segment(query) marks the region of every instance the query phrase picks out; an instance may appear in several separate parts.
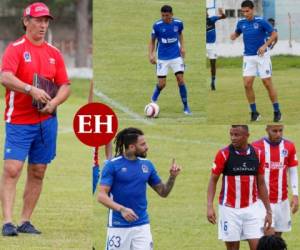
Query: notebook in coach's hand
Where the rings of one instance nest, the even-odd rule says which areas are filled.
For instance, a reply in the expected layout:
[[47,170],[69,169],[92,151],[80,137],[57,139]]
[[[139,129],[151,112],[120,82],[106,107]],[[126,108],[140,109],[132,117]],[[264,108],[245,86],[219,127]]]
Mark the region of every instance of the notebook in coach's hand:
[[[33,86],[38,87],[36,88],[42,89],[52,98],[54,98],[56,95],[58,90],[58,86],[53,82],[35,73],[33,77]],[[39,110],[43,109],[46,105],[45,103],[40,102],[33,99],[33,103],[32,101],[33,106],[37,108]]]

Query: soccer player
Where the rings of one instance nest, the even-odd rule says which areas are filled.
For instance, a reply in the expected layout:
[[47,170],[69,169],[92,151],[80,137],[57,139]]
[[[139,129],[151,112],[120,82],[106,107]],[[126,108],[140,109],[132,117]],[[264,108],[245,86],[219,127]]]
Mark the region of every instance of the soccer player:
[[207,218],[210,223],[216,224],[216,216],[213,204],[217,183],[221,174],[223,174],[222,183],[222,187],[219,198],[219,239],[223,240],[228,250],[239,250],[240,240],[247,240],[249,244],[250,250],[256,250],[259,238],[263,235],[260,225],[261,217],[257,214],[258,206],[257,200],[258,196],[262,200],[267,211],[265,218],[265,228],[269,229],[272,222],[272,213],[269,202],[267,190],[264,179],[264,166],[265,162],[263,152],[248,143],[249,132],[247,125],[231,125],[230,134],[231,144],[218,152],[215,159],[208,187],[207,198]]
[[[26,7],[23,14],[23,24],[26,34],[16,41],[8,45],[4,53],[2,61],[1,80],[6,89],[6,100],[5,117],[6,135],[4,149],[4,167],[0,184],[0,193],[3,217],[2,235],[7,236],[16,236],[20,233],[39,234],[42,233],[34,227],[30,222],[31,217],[40,195],[42,188],[43,181],[47,166],[56,156],[57,118],[53,113],[58,105],[64,102],[68,97],[70,93],[70,87],[63,58],[59,50],[46,42],[45,37],[49,24],[49,20],[53,18],[45,4],[37,2]],[[27,178],[23,198],[23,205],[20,223],[17,228],[13,223],[13,209],[16,192],[16,185],[21,174],[22,168],[28,156],[28,161]],[[50,80],[59,87],[57,94],[53,99],[43,90],[32,86],[34,72]],[[32,104],[33,99],[46,104],[44,108],[38,111]]]
[[[273,43],[277,36],[277,32],[275,32],[270,24],[261,17],[254,16],[254,6],[253,1],[247,0],[242,2],[241,6],[241,10],[245,18],[238,21],[235,32],[231,36],[231,40],[234,40],[242,34],[243,34],[244,49],[243,68],[243,77],[246,96],[250,106],[251,112],[251,121],[257,121],[261,118],[260,114],[257,110],[255,100],[255,95],[253,85],[255,77],[258,73],[264,85],[267,90],[274,109],[274,116],[273,121],[278,123],[281,119],[281,113],[278,101],[277,94],[272,82],[272,68],[270,56],[267,48]],[[269,40],[266,39],[267,33],[271,34]]]
[[[272,226],[277,236],[281,236],[282,232],[286,232],[291,231],[291,225],[290,206],[291,203],[291,210],[293,214],[297,212],[299,207],[298,192],[298,175],[297,170],[298,162],[294,143],[284,138],[283,137],[283,133],[284,125],[267,125],[266,130],[268,136],[253,143],[253,145],[261,149],[265,154],[265,180],[267,187],[273,215],[273,224]],[[290,205],[288,199],[288,176],[289,176],[292,193],[292,199]]]
[[208,57],[210,61],[211,75],[211,90],[216,90],[215,86],[216,72],[216,61],[217,57],[216,48],[216,34],[215,23],[219,20],[227,18],[223,11],[221,7],[218,10],[219,15],[209,17],[207,12],[206,15],[206,45],[207,57]]
[[126,128],[118,133],[115,140],[116,148],[116,157],[109,161],[105,166],[101,174],[100,189],[98,200],[104,205],[109,208],[107,245],[106,249],[111,250],[115,249],[122,250],[151,250],[153,245],[148,216],[147,209],[146,189],[147,183],[162,197],[167,197],[171,191],[175,182],[177,176],[180,172],[181,168],[173,161],[170,170],[170,175],[167,182],[163,183],[157,173],[154,166],[150,161],[146,159],[148,148],[143,132],[136,128]]
[[[185,52],[183,36],[183,22],[177,18],[173,18],[173,14],[172,7],[165,4],[161,9],[161,19],[154,23],[152,31],[151,38],[149,45],[149,60],[151,64],[156,64],[156,72],[158,81],[151,99],[152,102],[157,102],[159,96],[162,90],[166,85],[166,78],[170,67],[172,69],[176,77],[183,106],[184,114],[190,115],[191,113],[188,103],[187,90],[183,75],[184,75],[184,62]],[[157,39],[157,47],[155,51],[155,43]],[[156,58],[156,52],[157,54],[157,61]]]

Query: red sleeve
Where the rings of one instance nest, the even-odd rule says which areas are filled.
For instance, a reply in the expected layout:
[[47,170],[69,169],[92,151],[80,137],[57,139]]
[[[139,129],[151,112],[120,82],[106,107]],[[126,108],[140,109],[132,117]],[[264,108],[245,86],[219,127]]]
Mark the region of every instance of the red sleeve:
[[16,48],[11,43],[6,49],[3,55],[2,60],[1,72],[11,72],[15,75],[17,71],[19,66],[20,61],[20,57],[18,52]]
[[217,154],[214,161],[212,169],[212,173],[216,175],[220,175],[223,172],[225,163],[228,157],[228,156],[224,150],[220,150]]
[[295,144],[291,144],[291,148],[289,152],[288,161],[288,167],[293,167],[298,166],[298,161],[296,153],[296,149],[294,145]]
[[259,161],[259,167],[258,172],[259,174],[263,174],[264,176],[265,168],[265,155],[263,151],[259,149],[256,150],[258,151],[256,151],[258,155]]
[[56,74],[54,78],[54,82],[58,85],[61,85],[70,83],[70,82],[68,78],[65,64],[62,56],[60,52],[58,52],[56,57]]

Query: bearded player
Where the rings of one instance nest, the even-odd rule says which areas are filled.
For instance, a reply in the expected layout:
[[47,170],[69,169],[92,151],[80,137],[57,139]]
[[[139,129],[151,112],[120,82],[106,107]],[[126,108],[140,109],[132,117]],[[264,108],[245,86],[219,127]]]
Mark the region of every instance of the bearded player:
[[98,197],[98,201],[109,208],[109,214],[107,234],[107,241],[106,250],[153,250],[152,238],[147,210],[147,201],[146,194],[147,184],[162,197],[167,197],[173,188],[176,178],[180,172],[181,168],[173,161],[169,171],[170,175],[166,183],[162,182],[153,164],[146,158],[148,147],[143,133],[140,129],[134,128],[126,128],[118,133],[115,140],[116,148],[116,157],[110,160],[105,166],[101,174],[100,187],[100,191]]
[[[294,143],[284,138],[283,135],[284,125],[267,125],[266,130],[267,136],[253,143],[257,147],[264,151],[265,155],[265,180],[267,187],[273,215],[273,222],[272,226],[277,236],[281,236],[283,232],[287,232],[291,231],[291,219],[290,210],[294,215],[298,210],[299,205],[298,196],[298,175],[297,170],[298,162],[296,154],[296,149]],[[289,178],[292,194],[291,202],[289,204],[288,195],[288,180]]]

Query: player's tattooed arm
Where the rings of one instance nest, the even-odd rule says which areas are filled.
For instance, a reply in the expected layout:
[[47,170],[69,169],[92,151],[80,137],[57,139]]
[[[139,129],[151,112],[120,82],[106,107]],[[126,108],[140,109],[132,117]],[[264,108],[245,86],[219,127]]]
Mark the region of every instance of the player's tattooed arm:
[[171,175],[166,183],[162,183],[162,182],[152,187],[160,196],[165,198],[166,197],[168,196],[172,189],[174,185],[176,177],[172,176]]
[[175,163],[175,159],[173,159],[171,167],[169,173],[170,171],[170,175],[168,181],[165,183],[161,183],[163,182],[151,187],[162,197],[167,197],[171,191],[174,185],[176,178],[180,172],[181,171],[181,167]]

